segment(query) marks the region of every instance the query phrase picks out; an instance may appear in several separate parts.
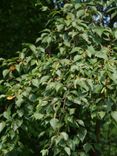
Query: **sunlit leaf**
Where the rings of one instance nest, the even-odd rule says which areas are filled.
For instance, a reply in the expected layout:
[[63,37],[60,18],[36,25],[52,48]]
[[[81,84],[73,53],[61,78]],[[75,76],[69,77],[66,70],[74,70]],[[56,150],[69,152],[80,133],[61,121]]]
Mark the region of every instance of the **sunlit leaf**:
[[2,132],[5,126],[5,122],[0,122],[0,134]]
[[117,111],[113,111],[112,113],[111,111],[111,115],[113,119],[117,122]]

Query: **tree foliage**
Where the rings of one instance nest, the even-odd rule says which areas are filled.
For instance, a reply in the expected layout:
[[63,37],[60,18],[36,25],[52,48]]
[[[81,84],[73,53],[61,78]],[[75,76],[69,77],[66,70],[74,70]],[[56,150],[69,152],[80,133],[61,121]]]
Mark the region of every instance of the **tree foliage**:
[[[101,14],[93,1],[92,2],[80,3],[67,3],[59,10],[54,9],[50,14],[50,19],[48,29],[44,29],[41,33],[41,36],[36,40],[36,44],[25,44],[23,50],[19,52],[19,56],[12,59],[1,59],[1,68],[2,74],[0,82],[0,135],[1,139],[0,146],[0,155],[11,156],[15,155],[28,156],[32,155],[53,156],[92,156],[96,155],[113,156],[117,155],[116,142],[117,110],[117,43],[117,30],[97,24],[92,17],[95,14]],[[44,7],[43,9],[49,9]]]

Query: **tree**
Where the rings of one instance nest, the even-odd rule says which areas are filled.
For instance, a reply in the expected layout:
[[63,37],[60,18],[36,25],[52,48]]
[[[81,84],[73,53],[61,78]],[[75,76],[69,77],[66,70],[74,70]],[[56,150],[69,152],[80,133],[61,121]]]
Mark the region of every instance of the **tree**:
[[[0,90],[1,94],[0,99],[1,105],[0,124],[1,140],[0,149],[1,155],[12,155],[14,154],[24,156],[28,155],[57,156],[94,156],[96,155],[113,156],[117,154],[117,150],[115,149],[111,135],[116,137],[115,132],[115,128],[117,120],[116,101],[117,103],[117,92],[116,88],[117,80],[116,74],[117,74],[117,52],[117,30],[109,28],[95,22],[92,17],[95,14],[101,14],[96,7],[98,3],[93,2],[79,3],[67,3],[59,10],[53,9],[49,16],[48,29],[43,30],[40,37],[36,41],[36,45],[30,44],[26,44],[23,50],[19,53],[19,57],[7,60],[1,59],[2,64],[1,68],[3,76],[0,81]],[[108,128],[111,127],[112,131]]]

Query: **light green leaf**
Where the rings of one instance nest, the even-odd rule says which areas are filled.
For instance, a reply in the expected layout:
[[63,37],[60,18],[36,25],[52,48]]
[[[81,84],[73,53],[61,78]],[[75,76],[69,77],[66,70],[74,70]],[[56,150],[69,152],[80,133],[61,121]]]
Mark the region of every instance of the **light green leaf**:
[[83,16],[85,13],[85,11],[80,9],[79,12],[78,10],[76,16],[79,18]]
[[66,97],[68,98],[68,100],[76,104],[81,105],[81,100],[78,98],[73,97],[71,96]]
[[20,107],[24,100],[23,99],[22,95],[18,95],[20,96],[17,96],[16,104],[19,108]]
[[19,117],[22,117],[24,113],[23,110],[17,110],[17,115],[18,113]]
[[11,112],[8,108],[7,111],[4,112],[3,115],[6,119],[10,119]]
[[93,31],[101,37],[103,32],[104,32],[104,28],[98,27],[93,30]]
[[46,81],[47,83],[47,81],[49,78],[49,76],[43,76],[40,81],[40,83],[44,84]]
[[78,124],[84,127],[85,126],[83,121],[81,120],[77,120]]
[[101,112],[98,112],[99,117],[102,119],[103,119],[106,113],[103,111],[99,111]]
[[81,6],[80,2],[79,4],[80,0],[76,0],[77,2],[75,5],[75,9],[79,9]]
[[87,52],[86,50],[88,56],[90,57],[96,53],[96,52],[93,46],[88,46]]
[[61,89],[62,89],[63,85],[63,84],[58,82],[55,84],[55,88],[57,92]]
[[48,7],[47,6],[43,6],[41,9],[43,10],[41,11],[47,11],[48,9]]
[[108,59],[107,54],[101,51],[99,53],[98,51],[95,55],[96,57],[101,58],[107,60]]
[[57,24],[56,26],[59,32],[60,31],[64,28],[64,25],[62,24]]
[[112,113],[111,111],[111,115],[113,119],[117,122],[117,111],[113,111]]
[[48,149],[44,149],[46,150],[41,150],[42,156],[47,156],[48,154]]
[[5,126],[5,122],[4,121],[0,123],[0,133],[1,133]]
[[61,132],[62,137],[63,135],[64,140],[66,140],[67,142],[68,138],[68,134],[65,132]]
[[80,68],[76,65],[72,65],[70,71],[73,72],[80,70],[78,69]]
[[36,46],[32,44],[27,44],[31,50],[31,51],[35,53],[36,51]]
[[87,91],[89,90],[89,88],[87,84],[86,83],[84,78],[77,78],[74,82],[74,87],[77,88],[77,84],[78,85],[83,88]]
[[23,121],[24,120],[16,120],[12,123],[14,124],[12,125],[15,132],[21,125],[22,125]]
[[83,50],[79,47],[75,47],[71,50],[70,54],[75,53],[80,54],[80,50],[81,51]]
[[97,56],[99,58],[101,58],[107,60],[107,55],[101,52],[96,52],[98,53],[94,55]]
[[114,33],[116,40],[117,38],[117,29]]
[[38,79],[34,79],[33,78],[32,83],[35,87],[39,87],[39,80]]
[[35,112],[33,116],[36,120],[39,119],[39,120],[43,118],[44,116],[45,115],[37,112]]
[[1,96],[0,94],[0,99],[7,97],[3,94]]
[[70,156],[71,155],[71,151],[69,147],[65,147],[64,149],[66,153]]
[[80,36],[86,41],[86,42],[90,44],[89,38],[88,34],[84,33]]
[[59,120],[55,118],[54,118],[50,120],[50,124],[53,129],[55,129],[59,127]]
[[74,60],[75,62],[81,59],[82,59],[82,55],[75,55]]
[[77,109],[73,108],[70,108],[69,111],[70,116],[71,115],[75,114],[75,110]]
[[92,91],[94,87],[93,86],[93,80],[89,79],[87,79],[87,83],[88,83],[91,89]]
[[3,74],[4,79],[7,75],[8,75],[9,71],[8,69],[5,69],[2,74]]
[[56,73],[60,78],[61,75],[61,71],[59,70],[57,70]]

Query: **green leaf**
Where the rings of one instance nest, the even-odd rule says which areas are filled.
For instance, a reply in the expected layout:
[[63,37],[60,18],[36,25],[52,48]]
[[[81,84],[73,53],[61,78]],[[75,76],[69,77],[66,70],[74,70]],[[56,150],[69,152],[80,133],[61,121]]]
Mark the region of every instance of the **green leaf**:
[[89,37],[88,34],[84,33],[80,36],[89,44],[92,42],[89,41]]
[[17,110],[17,113],[19,117],[22,117],[24,115],[24,111],[22,110]]
[[56,25],[56,26],[59,32],[60,31],[64,28],[64,25],[62,24],[58,24],[60,25]]
[[114,72],[111,74],[109,74],[110,79],[112,79],[116,85],[117,83],[117,71],[115,69]]
[[92,31],[96,31],[94,32],[99,35],[101,38],[103,31],[104,33],[104,28],[98,27],[96,28]]
[[98,114],[101,120],[102,119],[103,119],[106,113],[104,111],[100,111],[99,113],[98,111]]
[[76,16],[79,18],[83,16],[85,13],[85,11],[80,9],[79,12],[78,10]]
[[81,53],[79,52],[83,50],[79,47],[75,47],[71,50],[70,54],[76,53],[79,54]]
[[39,87],[39,80],[37,79],[33,79],[32,82],[33,86],[38,87]]
[[25,55],[22,51],[19,56],[22,60],[25,58]]
[[82,142],[83,142],[86,136],[87,132],[87,130],[83,128],[79,130],[78,135],[78,136],[81,141]]
[[113,119],[117,122],[117,111],[113,111],[112,113],[111,111],[111,115]]
[[61,71],[59,70],[57,70],[56,73],[60,78],[61,75]]
[[27,43],[29,44],[25,44],[31,49],[31,51],[35,53],[36,52],[36,48],[35,45],[31,44]]
[[6,68],[3,72],[3,76],[4,78],[9,74],[9,70],[7,69]]
[[80,152],[79,154],[81,155],[78,156],[86,156],[88,155],[84,152]]
[[68,156],[69,155],[70,156],[71,155],[71,151],[69,147],[65,147],[64,149]]
[[73,108],[70,108],[69,111],[70,116],[71,115],[75,114],[75,110],[77,109]]
[[50,124],[51,126],[54,130],[58,128],[59,126],[59,120],[55,118],[54,118],[50,120]]
[[102,49],[101,51],[97,51],[97,53],[95,55],[96,57],[101,58],[105,60],[107,60],[108,59],[107,54],[107,53],[106,49]]
[[77,88],[77,84],[78,85],[83,88],[87,91],[89,90],[89,88],[87,84],[86,83],[84,78],[77,78],[74,82],[74,87]]
[[0,133],[1,133],[5,126],[5,122],[4,121],[0,123]]
[[82,59],[82,55],[75,55],[74,59],[74,63],[75,62]]
[[50,77],[51,76],[46,75],[48,76],[43,76],[40,81],[40,83],[45,84],[43,83],[47,82]]
[[41,150],[42,156],[47,156],[48,154],[48,149],[43,149],[45,150]]
[[29,95],[29,99],[31,102],[35,102],[36,98],[37,97],[33,94],[31,94]]
[[90,57],[96,53],[96,52],[93,46],[91,45],[92,46],[88,46],[87,52],[86,50],[88,56]]
[[7,97],[3,94],[1,96],[0,94],[0,99]]
[[98,58],[102,58],[106,60],[107,60],[107,55],[103,53],[99,52],[94,56],[97,56]]
[[68,134],[65,132],[61,132],[62,137],[63,135],[64,140],[66,140],[67,142],[68,138]]
[[6,119],[10,119],[11,115],[10,117],[11,113],[10,109],[6,109],[8,110],[4,112],[3,115]]
[[76,0],[77,3],[75,5],[75,9],[79,9],[81,6],[80,2],[79,4],[80,0]]
[[83,121],[81,120],[77,120],[78,124],[84,127],[85,126]]
[[45,115],[37,112],[35,112],[33,116],[36,120],[39,119],[39,120],[43,118],[44,116]]
[[62,89],[63,85],[63,84],[58,82],[55,84],[55,88],[57,92],[61,89]]
[[81,100],[78,98],[73,97],[71,96],[66,97],[68,98],[68,100],[76,104],[81,105]]
[[117,38],[117,29],[114,33],[116,40]]
[[16,104],[19,108],[20,107],[24,100],[23,99],[22,95],[18,95],[20,96],[17,96]]
[[13,125],[12,125],[15,132],[22,124],[23,122],[23,120],[15,120],[14,122],[13,120]]
[[47,6],[43,6],[41,9],[43,10],[41,11],[47,11],[48,9],[48,7]]
[[86,153],[87,153],[93,148],[91,144],[87,143],[83,145],[83,147]]
[[80,68],[76,65],[72,65],[70,71],[73,72],[80,70],[78,69]]

